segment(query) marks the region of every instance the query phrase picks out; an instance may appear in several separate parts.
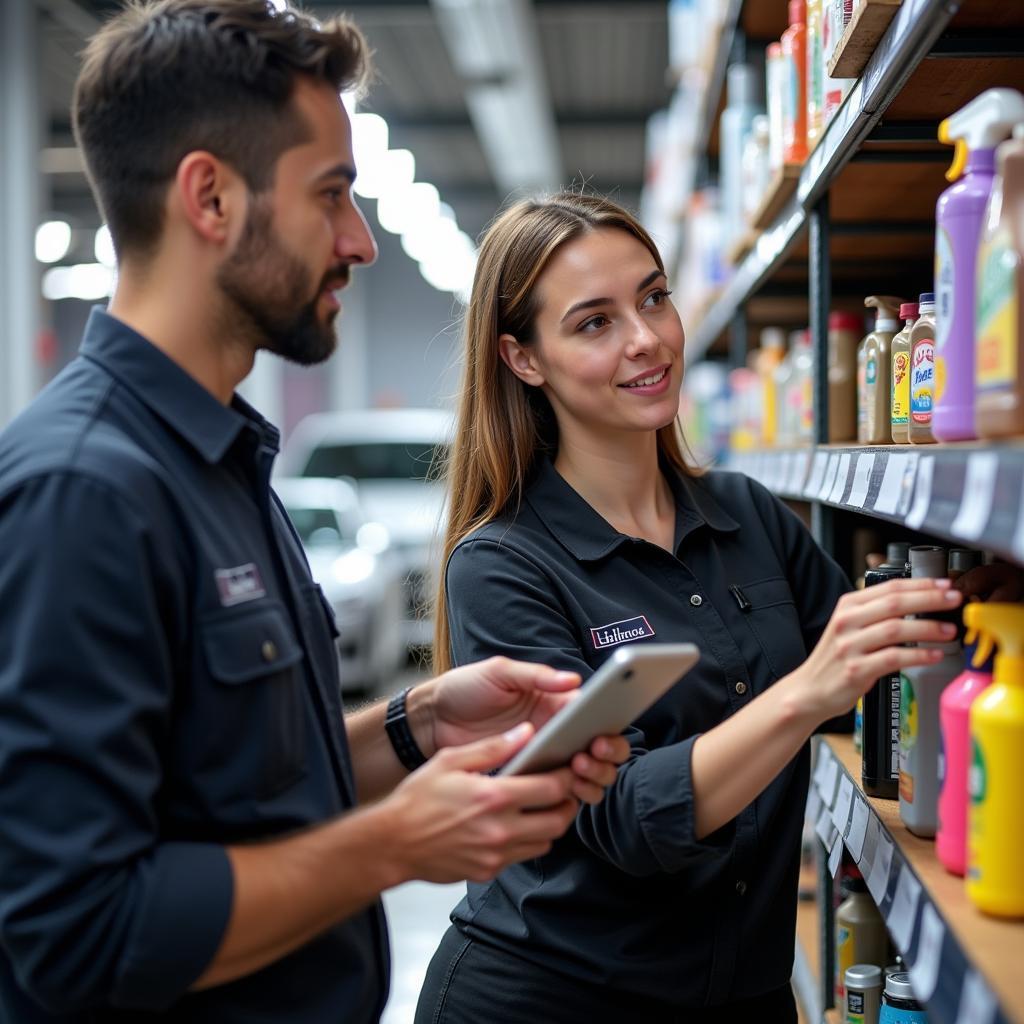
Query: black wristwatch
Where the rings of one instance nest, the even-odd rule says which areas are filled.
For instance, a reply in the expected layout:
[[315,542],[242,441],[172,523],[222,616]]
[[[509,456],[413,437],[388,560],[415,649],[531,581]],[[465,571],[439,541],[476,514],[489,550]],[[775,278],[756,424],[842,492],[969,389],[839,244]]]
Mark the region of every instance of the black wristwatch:
[[412,688],[411,685],[393,696],[388,703],[385,720],[385,729],[399,760],[409,771],[413,771],[425,763],[427,759],[418,744],[409,726],[406,703],[408,694]]

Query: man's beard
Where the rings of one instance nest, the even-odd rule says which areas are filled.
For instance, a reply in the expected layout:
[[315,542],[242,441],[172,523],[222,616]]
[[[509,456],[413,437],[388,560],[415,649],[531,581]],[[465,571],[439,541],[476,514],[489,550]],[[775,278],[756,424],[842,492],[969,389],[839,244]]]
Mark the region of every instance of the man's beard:
[[218,271],[217,281],[230,306],[226,329],[246,336],[257,349],[266,349],[292,362],[307,366],[323,362],[333,353],[336,343],[334,328],[335,310],[325,319],[320,317],[317,310],[320,294],[329,281],[339,286],[347,280],[349,270],[343,265],[335,266],[322,280],[311,300],[302,305],[296,305],[299,298],[312,292],[312,275],[305,265],[286,250],[274,232],[269,202],[255,198],[236,250]]

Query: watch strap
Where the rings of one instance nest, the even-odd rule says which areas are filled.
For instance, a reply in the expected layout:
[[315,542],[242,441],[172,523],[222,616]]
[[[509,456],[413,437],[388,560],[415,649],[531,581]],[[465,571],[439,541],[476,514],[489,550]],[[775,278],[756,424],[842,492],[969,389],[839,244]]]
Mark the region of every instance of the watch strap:
[[407,697],[412,687],[410,686],[394,695],[388,703],[385,720],[385,729],[397,757],[404,767],[411,771],[416,770],[427,761],[410,728],[407,713]]

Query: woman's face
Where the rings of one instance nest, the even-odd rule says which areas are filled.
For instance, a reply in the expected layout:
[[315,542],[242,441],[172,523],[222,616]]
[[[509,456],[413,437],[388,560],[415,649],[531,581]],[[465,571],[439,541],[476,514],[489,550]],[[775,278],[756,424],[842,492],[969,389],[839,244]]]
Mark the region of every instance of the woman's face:
[[562,435],[599,434],[622,431],[654,431],[672,421],[678,410],[684,334],[678,313],[670,301],[665,278],[647,248],[637,239],[621,229],[607,228],[591,231],[559,248],[537,283],[539,303],[534,344],[520,347],[510,335],[501,335],[500,350],[507,364],[524,382],[542,388],[553,406]]

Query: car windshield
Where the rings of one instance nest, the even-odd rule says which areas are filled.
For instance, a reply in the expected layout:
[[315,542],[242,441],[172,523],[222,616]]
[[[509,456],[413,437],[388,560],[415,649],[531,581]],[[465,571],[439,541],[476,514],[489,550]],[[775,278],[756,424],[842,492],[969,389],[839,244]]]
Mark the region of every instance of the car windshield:
[[354,537],[348,535],[335,511],[330,508],[297,507],[289,506],[287,511],[303,545],[308,548],[354,543]]
[[368,442],[329,444],[319,447],[312,453],[303,475],[321,477],[350,477],[357,480],[398,479],[425,480],[431,469],[445,454],[445,446],[421,442]]

